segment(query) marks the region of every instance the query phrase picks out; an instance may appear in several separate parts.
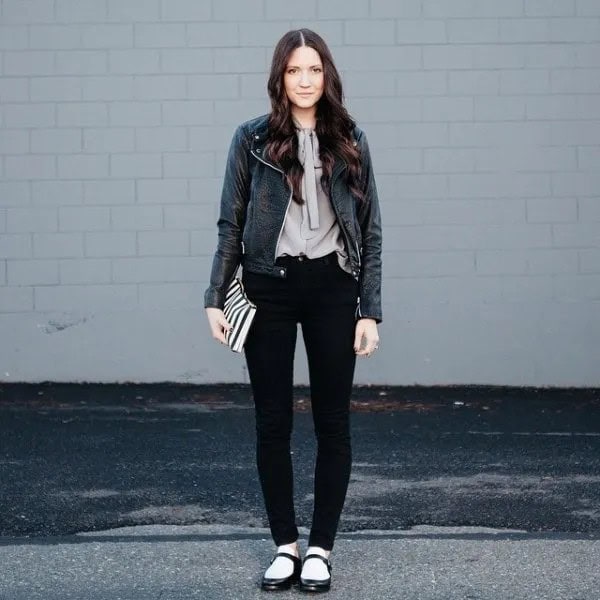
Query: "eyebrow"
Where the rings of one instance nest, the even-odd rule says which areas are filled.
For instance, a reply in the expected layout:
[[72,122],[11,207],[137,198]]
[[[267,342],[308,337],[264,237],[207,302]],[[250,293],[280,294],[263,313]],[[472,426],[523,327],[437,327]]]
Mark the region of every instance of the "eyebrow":
[[[323,63],[317,63],[319,64],[310,65],[309,68],[320,67],[324,66],[321,64]],[[300,68],[300,65],[292,65],[288,64],[286,68]]]

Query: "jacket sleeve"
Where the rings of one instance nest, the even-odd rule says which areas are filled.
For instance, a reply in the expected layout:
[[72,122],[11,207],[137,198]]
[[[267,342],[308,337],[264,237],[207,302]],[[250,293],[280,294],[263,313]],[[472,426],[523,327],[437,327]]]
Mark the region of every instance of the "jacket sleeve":
[[360,296],[359,313],[359,318],[372,318],[378,323],[382,321],[381,291],[382,269],[382,233],[380,208],[369,147],[366,136],[363,131],[358,141],[361,157],[361,184],[364,194],[364,200],[358,204],[358,220],[361,231],[362,243],[361,273],[359,280],[359,292]]
[[227,289],[240,264],[242,252],[242,239],[249,193],[250,180],[248,166],[248,143],[243,129],[240,125],[235,132],[228,153],[220,203],[220,214],[217,222],[218,232],[218,242],[212,265],[209,287],[205,290],[204,301],[204,307],[210,307],[223,308]]

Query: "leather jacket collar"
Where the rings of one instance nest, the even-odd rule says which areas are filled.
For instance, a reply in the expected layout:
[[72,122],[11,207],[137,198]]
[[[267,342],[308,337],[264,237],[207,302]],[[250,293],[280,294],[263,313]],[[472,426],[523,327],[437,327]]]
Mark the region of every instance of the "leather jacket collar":
[[[267,164],[280,172],[282,169],[270,161],[264,154],[264,149],[268,136],[268,127],[269,115],[264,115],[253,121],[253,127],[251,130],[251,135],[250,150],[256,158]],[[343,171],[347,166],[345,162],[338,156],[336,155],[331,177],[332,183]],[[354,132],[354,145],[357,146],[356,133],[356,129]]]

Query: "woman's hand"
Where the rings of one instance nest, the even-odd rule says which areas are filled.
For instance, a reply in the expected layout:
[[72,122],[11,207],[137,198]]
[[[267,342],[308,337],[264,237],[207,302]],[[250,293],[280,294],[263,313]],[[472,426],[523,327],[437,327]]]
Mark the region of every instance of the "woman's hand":
[[357,321],[355,328],[355,332],[354,349],[357,356],[369,356],[378,348],[379,338],[376,320],[369,318],[362,318]]
[[218,308],[210,307],[205,309],[213,338],[224,344],[228,344],[225,338],[225,332],[230,330],[231,326],[226,319],[222,310]]

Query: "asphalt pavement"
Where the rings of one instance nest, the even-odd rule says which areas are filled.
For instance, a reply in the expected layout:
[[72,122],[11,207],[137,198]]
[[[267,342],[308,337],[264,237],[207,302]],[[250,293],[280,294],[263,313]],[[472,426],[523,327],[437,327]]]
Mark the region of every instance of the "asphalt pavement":
[[[239,599],[269,597],[257,585],[273,553],[254,465],[254,423],[250,390],[244,386],[2,384],[0,388],[0,600]],[[600,600],[600,389],[531,389],[458,387],[360,387],[353,392],[353,473],[334,551],[331,599],[522,599]],[[297,388],[293,445],[298,519],[305,549],[312,506],[311,479],[315,448],[307,388]],[[284,599],[303,595],[297,589],[275,595]]]

